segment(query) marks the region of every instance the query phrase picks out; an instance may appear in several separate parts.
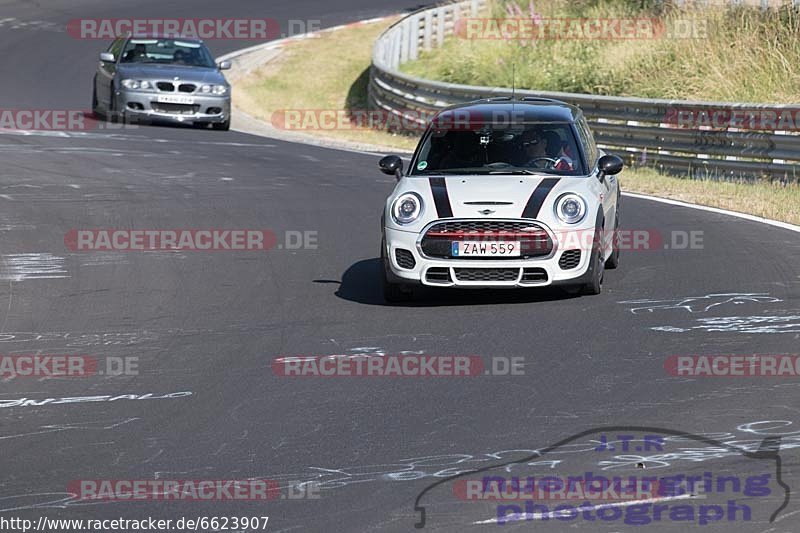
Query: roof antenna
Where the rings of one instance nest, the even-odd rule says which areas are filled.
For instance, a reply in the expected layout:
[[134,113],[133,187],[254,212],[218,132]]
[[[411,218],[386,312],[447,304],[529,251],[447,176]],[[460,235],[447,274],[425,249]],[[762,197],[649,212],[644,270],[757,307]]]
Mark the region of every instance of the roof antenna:
[[515,63],[512,63],[512,100],[516,99],[515,98]]

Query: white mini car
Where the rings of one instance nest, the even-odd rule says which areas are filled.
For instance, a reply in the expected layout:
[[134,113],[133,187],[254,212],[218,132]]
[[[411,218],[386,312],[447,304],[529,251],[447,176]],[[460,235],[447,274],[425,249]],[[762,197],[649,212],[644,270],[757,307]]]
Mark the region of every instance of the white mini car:
[[558,285],[587,294],[597,294],[601,291],[605,268],[614,268],[618,265],[619,187],[615,175],[622,171],[623,161],[598,149],[581,110],[563,102],[537,98],[497,98],[446,108],[434,117],[421,140],[405,173],[399,156],[386,156],[378,163],[384,173],[397,176],[398,183],[386,202],[383,217],[381,255],[384,266],[384,298],[390,302],[412,299],[415,286],[472,288],[535,287]]

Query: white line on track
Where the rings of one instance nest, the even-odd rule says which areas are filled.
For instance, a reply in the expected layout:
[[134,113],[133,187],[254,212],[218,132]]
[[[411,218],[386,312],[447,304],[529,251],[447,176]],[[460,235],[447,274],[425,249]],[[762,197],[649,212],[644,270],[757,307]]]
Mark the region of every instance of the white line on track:
[[623,192],[622,195],[634,198],[649,200],[671,205],[695,209],[739,218],[747,220],[766,224],[800,233],[800,226],[795,225],[788,223],[765,218],[757,216],[718,208],[706,206],[670,199],[629,192]]

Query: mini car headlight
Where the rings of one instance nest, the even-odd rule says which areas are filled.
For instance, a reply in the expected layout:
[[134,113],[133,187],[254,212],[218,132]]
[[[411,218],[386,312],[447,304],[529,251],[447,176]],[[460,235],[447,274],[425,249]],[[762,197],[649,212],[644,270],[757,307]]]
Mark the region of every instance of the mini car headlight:
[[222,95],[226,94],[228,90],[226,86],[222,85],[214,85],[212,88],[212,93],[216,95]]
[[568,224],[576,224],[583,220],[587,212],[587,208],[585,200],[577,194],[571,193],[567,193],[558,198],[555,205],[555,213],[560,220]]
[[396,199],[392,205],[392,216],[396,223],[403,225],[410,224],[418,219],[422,211],[422,200],[420,196],[415,193],[405,193]]
[[212,89],[212,86],[210,85],[204,84],[206,85],[201,85],[199,92],[204,93],[210,93]]
[[138,89],[140,85],[138,80],[128,79],[124,79],[121,83],[124,88],[129,89]]

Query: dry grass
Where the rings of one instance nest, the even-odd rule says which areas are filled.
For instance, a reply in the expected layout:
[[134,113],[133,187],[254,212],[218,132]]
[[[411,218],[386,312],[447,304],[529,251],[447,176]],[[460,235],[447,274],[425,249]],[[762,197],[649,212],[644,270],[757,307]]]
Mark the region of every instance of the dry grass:
[[[390,25],[390,20],[367,25],[357,26],[331,33],[324,33],[318,38],[299,41],[285,48],[279,59],[268,64],[262,69],[242,79],[239,83],[235,92],[236,104],[250,114],[271,124],[274,112],[282,110],[309,110],[301,115],[306,118],[319,117],[314,111],[327,110],[364,110],[367,106],[366,87],[370,63],[371,45],[382,31]],[[333,138],[397,147],[406,150],[412,150],[417,140],[387,132],[340,128],[321,129],[302,129],[304,133]]]
[[800,225],[800,184],[783,185],[769,182],[745,183],[705,180],[699,180],[663,175],[652,169],[638,168],[625,170],[621,176],[620,183],[623,191],[635,192],[720,208]]
[[609,19],[654,18],[663,22],[665,28],[695,28],[698,38],[616,39],[543,39],[537,40],[448,38],[443,47],[424,54],[419,60],[405,64],[403,70],[415,75],[455,83],[510,87],[512,83],[512,64],[516,66],[516,86],[524,89],[652,98],[688,99],[747,102],[797,103],[800,87],[800,13],[787,7],[764,11],[752,8],[713,8],[696,10],[671,8],[668,2],[609,0],[537,0],[532,11],[528,0],[497,1],[493,5],[490,17],[522,18],[506,13],[510,5],[519,5],[525,19],[535,14],[548,18],[581,19]]

